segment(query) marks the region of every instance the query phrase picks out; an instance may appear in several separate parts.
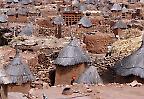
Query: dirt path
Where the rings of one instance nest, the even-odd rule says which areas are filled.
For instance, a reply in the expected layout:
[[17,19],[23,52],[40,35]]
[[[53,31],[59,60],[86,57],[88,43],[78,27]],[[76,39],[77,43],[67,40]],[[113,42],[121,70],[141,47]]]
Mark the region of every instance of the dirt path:
[[[140,87],[132,87],[125,85],[113,85],[97,86],[90,86],[89,88],[93,90],[91,93],[89,93],[85,90],[87,89],[85,85],[76,85],[78,86],[73,86],[72,89],[81,92],[79,93],[75,93],[71,95],[63,95],[61,94],[64,87],[53,87],[46,89],[38,89],[33,91],[32,95],[36,96],[37,98],[34,99],[42,99],[42,95],[43,93],[48,96],[48,99],[144,99],[144,93],[143,88],[144,90],[144,85]],[[87,95],[89,96],[84,96]]]

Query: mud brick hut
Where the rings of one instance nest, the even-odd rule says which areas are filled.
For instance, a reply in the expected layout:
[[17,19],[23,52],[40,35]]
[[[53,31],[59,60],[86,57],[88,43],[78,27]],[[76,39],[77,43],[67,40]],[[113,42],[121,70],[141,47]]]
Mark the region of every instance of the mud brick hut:
[[2,88],[1,93],[1,99],[7,99],[7,95],[9,91],[15,91],[20,92],[27,93],[30,88],[30,82],[34,80],[34,78],[31,72],[30,71],[29,67],[24,63],[23,62],[21,58],[20,57],[18,50],[17,49],[16,54],[12,61],[7,65],[0,68],[0,80],[1,90]]
[[127,29],[128,28],[126,22],[125,24],[122,20],[118,20],[112,27],[113,33],[116,35],[114,36],[122,34],[122,29]]
[[55,35],[57,38],[61,38],[62,36],[62,28],[61,30],[62,26],[63,24],[64,26],[65,22],[62,16],[60,15],[59,15],[57,16],[53,19],[53,24],[56,25],[55,31]]
[[25,23],[29,20],[27,19],[28,15],[28,9],[24,7],[20,7],[22,8],[18,8],[16,18],[17,16],[17,22],[24,23]]
[[114,3],[111,9],[112,13],[112,16],[116,17],[121,15],[121,12],[122,8],[120,4],[118,3]]
[[7,13],[8,18],[8,22],[16,22],[16,10],[11,8],[7,11],[6,15]]
[[[133,80],[135,80],[142,81],[143,83],[144,79],[143,81],[144,75],[144,59],[143,61],[144,53],[144,35],[143,37],[142,43],[141,47],[130,55],[126,57],[125,57],[121,60],[115,64],[115,68],[116,74],[117,74],[124,77],[126,76],[126,79],[130,81]],[[140,79],[141,77],[142,79]]]
[[129,14],[127,13],[129,13],[128,8],[125,7],[127,6],[123,6],[122,11],[122,18],[130,18]]
[[55,82],[56,86],[58,84],[71,84],[72,79],[74,76],[77,80],[79,76],[85,71],[87,67],[87,63],[90,62],[90,58],[86,55],[87,54],[83,52],[81,48],[80,48],[76,39],[72,39],[74,40],[71,40],[69,44],[66,46],[60,51],[58,56],[54,62],[54,63],[56,66],[56,73]]

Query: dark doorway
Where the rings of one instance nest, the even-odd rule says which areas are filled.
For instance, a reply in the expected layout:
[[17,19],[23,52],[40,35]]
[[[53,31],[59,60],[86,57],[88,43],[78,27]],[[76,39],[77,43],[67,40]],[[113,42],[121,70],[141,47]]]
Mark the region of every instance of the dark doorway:
[[53,71],[52,69],[49,73],[50,85],[50,86],[54,86],[55,82],[56,70],[54,69]]

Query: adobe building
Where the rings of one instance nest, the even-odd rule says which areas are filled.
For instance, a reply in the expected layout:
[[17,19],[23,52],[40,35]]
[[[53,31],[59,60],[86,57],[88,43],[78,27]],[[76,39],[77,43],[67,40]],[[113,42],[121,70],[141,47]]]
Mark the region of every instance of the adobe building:
[[76,80],[78,79],[81,74],[85,71],[88,66],[87,65],[88,62],[90,62],[90,58],[86,55],[87,54],[83,52],[81,48],[80,48],[76,39],[72,39],[68,45],[66,46],[60,51],[58,56],[54,62],[54,63],[56,66],[56,72],[55,81],[55,85],[62,84],[71,84],[72,79],[74,76]]
[[56,27],[55,30],[55,37],[60,38],[62,37],[62,25],[66,24],[65,23],[65,22],[62,16],[60,15],[59,15],[55,17],[52,22],[55,26]]
[[128,28],[126,22],[125,24],[122,20],[118,20],[112,27],[112,30],[116,38],[116,35],[120,35],[119,36],[123,34],[122,30],[125,29],[127,29]]
[[16,10],[12,8],[10,8],[6,14],[7,14],[8,18],[8,22],[16,22]]
[[27,64],[24,63],[21,58],[17,49],[16,52],[15,56],[11,61],[10,63],[5,66],[1,67],[0,70],[1,73],[0,78],[0,85],[2,90],[1,90],[0,94],[0,98],[3,99],[7,99],[8,93],[9,92],[17,92],[28,93],[28,92],[30,89],[30,82],[33,81],[34,81],[34,77],[31,72]]
[[112,13],[113,18],[114,17],[121,16],[121,12],[122,8],[120,4],[118,3],[114,3],[111,9]]
[[71,12],[73,11],[69,12],[63,12],[63,19],[64,19],[66,24],[69,25],[73,25],[78,23],[83,15],[81,12],[75,13],[77,12]]
[[24,7],[20,7],[22,8],[17,9],[17,13],[16,18],[17,18],[17,22],[21,23],[25,23],[29,20],[27,18],[28,16],[28,9]]

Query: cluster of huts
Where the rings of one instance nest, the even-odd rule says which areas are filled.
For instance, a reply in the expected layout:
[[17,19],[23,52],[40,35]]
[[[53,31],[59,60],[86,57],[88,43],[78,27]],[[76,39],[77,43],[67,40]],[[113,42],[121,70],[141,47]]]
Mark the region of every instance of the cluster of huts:
[[[55,27],[54,35],[58,38],[66,37],[65,33],[69,32],[68,33],[71,38],[69,43],[59,52],[58,56],[53,63],[56,67],[55,78],[55,82],[51,85],[66,84],[72,84],[72,81],[79,83],[88,84],[93,84],[104,83],[98,72],[97,67],[93,66],[92,61],[90,57],[80,46],[84,36],[88,35],[93,37],[96,34],[105,30],[102,34],[106,35],[110,34],[115,40],[124,39],[121,35],[126,30],[130,28],[138,28],[141,32],[143,29],[142,25],[143,19],[143,10],[144,0],[113,1],[115,0],[88,0],[84,1],[76,0],[58,0],[54,1],[28,0],[7,0],[1,4],[0,25],[1,23],[2,27],[0,27],[0,45],[5,45],[9,43],[4,43],[4,37],[17,37],[25,35],[28,36],[33,36],[35,32],[40,32],[36,30],[39,27],[36,21],[42,18],[46,19],[50,19],[48,23],[52,25],[46,27]],[[1,91],[1,95],[2,99],[6,99],[8,90],[8,87],[20,85],[24,83],[30,82],[34,80],[34,78],[29,68],[22,60],[19,52],[16,47],[16,54],[9,64],[0,69],[1,73],[0,77]],[[130,55],[117,62],[116,63],[113,69],[115,70],[116,74],[123,76],[127,76],[131,75],[138,76],[141,78],[144,78],[144,72],[143,51],[143,47],[144,37],[142,43],[141,47]],[[100,39],[90,42],[92,46],[90,47],[95,47],[95,43],[100,45],[104,39],[97,38]],[[51,9],[47,8],[47,5],[53,4],[52,3],[57,5],[52,7]],[[107,45],[111,42],[107,42],[105,41],[103,45],[105,49]],[[77,35],[83,35],[78,37],[80,38],[76,40]],[[66,27],[70,31],[64,31]],[[76,27],[75,31],[72,31],[74,25],[75,29]],[[54,13],[53,16],[49,15],[50,13]],[[10,40],[5,40],[8,42]]]

